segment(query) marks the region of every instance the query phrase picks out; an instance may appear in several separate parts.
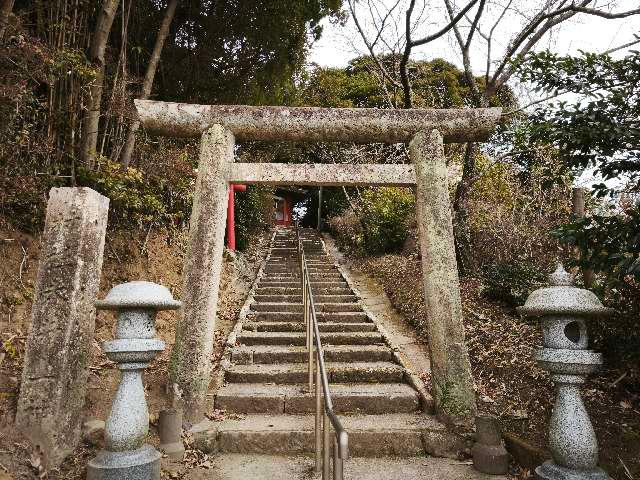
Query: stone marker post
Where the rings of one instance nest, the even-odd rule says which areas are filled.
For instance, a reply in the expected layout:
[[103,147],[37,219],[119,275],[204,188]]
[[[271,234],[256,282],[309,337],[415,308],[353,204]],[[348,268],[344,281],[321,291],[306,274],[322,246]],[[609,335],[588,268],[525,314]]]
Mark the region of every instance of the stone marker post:
[[95,303],[97,308],[117,311],[118,316],[115,340],[104,342],[103,348],[108,358],[117,364],[122,373],[121,379],[105,428],[105,449],[88,463],[87,480],[160,480],[160,453],[150,445],[144,443],[148,435],[149,415],[141,373],[165,346],[163,341],[156,338],[155,319],[158,311],[179,309],[182,303],[175,301],[168,289],[155,283],[143,281],[134,281],[114,286],[103,300]]
[[427,315],[427,330],[432,372],[432,391],[438,415],[454,419],[470,418],[475,412],[475,396],[468,353],[465,341],[458,273],[456,261],[446,164],[442,135],[436,130],[416,134],[409,146],[409,154],[416,171],[416,209],[424,284],[424,292]]
[[88,362],[95,324],[95,312],[94,303],[99,287],[107,222],[109,199],[88,188],[53,188],[50,192],[33,303],[31,323],[23,367],[21,386],[16,415],[16,425],[43,454],[47,468],[57,467],[77,445],[80,439],[86,388]]
[[203,419],[203,407],[210,379],[214,333],[224,241],[229,185],[226,180],[226,168],[228,163],[233,162],[235,141],[232,133],[220,125],[214,125],[202,134],[198,170],[190,224],[188,247],[184,269],[184,278],[182,298],[184,306],[182,315],[176,330],[176,339],[171,358],[171,381],[182,398],[185,423],[193,424]]
[[588,350],[588,338],[585,319],[608,316],[614,311],[604,307],[592,291],[574,287],[574,279],[560,264],[557,270],[549,276],[549,287],[541,288],[531,293],[523,306],[517,309],[522,315],[540,318],[543,323],[543,335],[544,345],[536,351],[536,362],[550,373],[556,388],[556,398],[551,417],[549,429],[549,446],[553,459],[535,468],[537,478],[544,480],[609,480],[607,473],[598,466],[598,445],[594,430],[580,395],[579,386],[584,382],[587,375],[596,371],[602,363],[602,354]]

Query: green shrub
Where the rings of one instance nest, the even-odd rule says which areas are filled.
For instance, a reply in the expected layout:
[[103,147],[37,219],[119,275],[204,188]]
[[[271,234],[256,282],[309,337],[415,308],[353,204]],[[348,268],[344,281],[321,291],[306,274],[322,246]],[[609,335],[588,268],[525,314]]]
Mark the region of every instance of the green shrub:
[[545,273],[536,265],[526,260],[517,260],[509,262],[489,264],[483,267],[484,286],[483,293],[489,299],[503,302],[511,307],[522,306],[531,292],[545,283],[546,277]]
[[640,210],[637,205],[629,205],[622,210],[600,213],[568,223],[555,230],[552,234],[563,242],[579,250],[580,255],[568,262],[568,266],[578,266],[584,269],[591,269],[596,275],[596,282],[592,288],[605,305],[616,310],[615,316],[607,321],[593,321],[589,328],[595,347],[606,355],[608,363],[623,365],[630,361],[639,362],[640,358],[640,294]]
[[124,169],[117,163],[106,161],[101,165],[101,170],[94,171],[80,169],[77,180],[78,184],[92,188],[106,196],[110,199],[109,227],[124,228],[136,228],[149,223],[166,226],[177,226],[185,224],[189,218],[191,209],[193,190],[192,180],[189,176],[176,178],[172,178],[161,175],[144,174],[141,170],[131,167]]
[[268,187],[248,186],[246,192],[235,192],[235,224],[236,244],[237,250],[242,250],[246,249],[252,237],[270,226],[273,210],[273,189]]
[[363,248],[366,253],[376,255],[397,252],[401,250],[408,235],[408,223],[415,213],[415,199],[410,189],[393,187],[371,188],[362,195],[360,204],[362,229],[363,233]]
[[580,255],[577,259],[572,261],[570,265],[590,269],[597,273],[602,273],[605,278],[605,286],[614,287],[625,283],[625,277],[629,276],[634,278],[636,282],[640,282],[640,208],[635,205],[620,212],[611,211],[604,214],[594,214],[588,217],[563,225],[551,233],[562,242],[578,248]]
[[401,251],[410,233],[410,224],[415,215],[415,199],[411,190],[405,188],[389,187],[367,189],[355,204],[355,208],[349,208],[341,214],[328,219],[328,224],[340,248],[351,253],[359,255],[382,255]]

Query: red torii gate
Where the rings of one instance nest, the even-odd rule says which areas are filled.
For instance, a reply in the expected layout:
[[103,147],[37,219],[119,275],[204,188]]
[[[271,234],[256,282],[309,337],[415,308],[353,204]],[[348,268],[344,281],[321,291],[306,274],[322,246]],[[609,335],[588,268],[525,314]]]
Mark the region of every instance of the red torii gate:
[[232,251],[235,251],[236,247],[235,234],[235,191],[246,191],[246,185],[230,185],[229,192],[227,214],[227,248]]

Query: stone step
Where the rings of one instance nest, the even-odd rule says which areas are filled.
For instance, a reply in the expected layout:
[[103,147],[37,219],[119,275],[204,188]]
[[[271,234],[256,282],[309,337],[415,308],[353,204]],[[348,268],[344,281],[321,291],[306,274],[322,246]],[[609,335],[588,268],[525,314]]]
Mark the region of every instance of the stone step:
[[[371,319],[363,312],[321,312],[316,314],[316,318],[319,323],[326,322],[355,323],[360,323],[371,322]],[[298,322],[302,323],[304,321],[302,312],[251,312],[248,316],[248,320],[258,322]]]
[[[335,263],[331,257],[323,253],[313,253],[305,252],[305,258],[307,261],[307,263],[318,263],[333,264]],[[289,255],[275,254],[272,253],[268,260],[267,264],[281,262],[298,262],[299,260],[297,249]]]
[[[237,364],[250,364],[301,363],[308,362],[308,352],[305,346],[252,345],[248,346],[233,347],[231,354],[231,361]],[[384,345],[324,345],[325,360],[329,362],[394,362],[393,350]]]
[[[455,458],[464,447],[459,437],[447,431],[432,415],[400,413],[396,414],[342,416],[340,419],[349,435],[349,455],[356,457],[370,457],[393,456],[399,457],[424,456],[425,452],[431,455]],[[205,421],[191,429],[195,447],[207,453],[260,453],[278,455],[310,454],[314,452],[314,415],[248,415],[240,418],[234,417],[217,422]]]
[[[260,282],[293,282],[300,286],[301,281],[301,277],[297,276],[282,275],[278,275],[268,274],[270,275],[263,276],[260,280]],[[313,274],[309,276],[310,281],[311,279],[312,284],[316,282],[324,282],[328,281],[333,282],[340,282],[345,281],[343,277],[339,274],[317,275]]]
[[[463,462],[452,459],[420,456],[395,458],[391,457],[379,458],[350,456],[344,465],[344,478],[362,480],[432,480],[436,479],[457,480],[507,480],[507,476],[489,476],[473,469],[469,462]],[[215,469],[214,479],[219,480],[243,480],[261,478],[273,480],[308,480],[313,478],[314,460],[313,455],[301,455],[289,456],[248,453],[226,453],[215,455],[212,459]]]
[[[254,295],[254,300],[258,302],[273,303],[302,303],[302,295],[259,295]],[[314,301],[321,303],[354,303],[358,301],[358,298],[354,295],[314,295]]]
[[[308,385],[228,384],[218,390],[215,400],[215,408],[228,412],[252,414],[260,413],[277,414],[303,414],[315,412],[316,404],[315,391],[308,393]],[[400,383],[379,384],[363,384],[335,384],[330,387],[334,411],[339,414],[352,413],[380,414],[387,413],[411,413],[419,410],[419,398],[417,392],[407,385]]]
[[[279,303],[253,302],[251,305],[251,311],[268,312],[303,312],[303,305],[300,303]],[[315,309],[317,313],[324,312],[330,313],[347,312],[362,312],[362,307],[356,303],[320,303],[314,298]]]
[[[404,378],[404,368],[397,364],[389,362],[327,362],[327,371],[329,382],[334,383],[401,383]],[[232,365],[225,371],[225,381],[229,383],[265,383],[288,384],[302,383],[308,380],[308,374],[307,365],[303,363],[293,363],[291,364],[268,364]]]
[[[286,281],[262,280],[258,283],[258,288],[300,288],[300,282]],[[348,284],[344,281],[333,281],[315,280],[311,280],[311,286],[318,288],[348,288]]]
[[[305,332],[250,332],[243,331],[238,334],[237,341],[239,344],[250,345],[306,345]],[[323,346],[332,345],[360,345],[383,344],[384,340],[383,336],[378,332],[327,332],[320,335]]]
[[[299,271],[299,259],[296,258],[294,259],[278,261],[272,261],[268,262],[265,266],[265,271],[272,270],[282,270]],[[322,270],[326,270],[337,269],[336,265],[332,262],[328,261],[319,261],[315,262],[307,260],[307,267],[310,269]]]
[[[295,287],[262,287],[258,286],[256,289],[256,294],[279,295],[286,295],[295,294],[300,295],[301,289],[299,286]],[[312,285],[312,291],[314,295],[352,295],[353,293],[348,286],[342,287],[332,287],[328,288],[319,286]]]
[[[243,330],[257,332],[306,332],[306,325],[302,322],[246,322],[243,326]],[[317,324],[320,332],[372,332],[377,330],[375,323],[347,323],[325,322]]]
[[[282,272],[270,273],[262,277],[263,280],[269,279],[274,280],[300,281],[300,277],[299,272],[286,272]],[[344,278],[337,270],[334,272],[330,272],[310,273],[309,277],[313,280],[314,279],[330,279],[334,280],[336,279],[340,280]]]

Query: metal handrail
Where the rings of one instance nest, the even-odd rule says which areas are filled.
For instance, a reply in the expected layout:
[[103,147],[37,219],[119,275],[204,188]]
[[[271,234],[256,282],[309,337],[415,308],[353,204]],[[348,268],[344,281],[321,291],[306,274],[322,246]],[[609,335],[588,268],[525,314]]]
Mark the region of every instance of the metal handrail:
[[326,480],[330,478],[330,422],[333,427],[334,437],[333,480],[343,480],[343,462],[348,459],[348,435],[334,411],[324,357],[324,351],[322,346],[309,274],[304,248],[297,223],[296,228],[302,292],[303,316],[306,329],[306,345],[308,353],[308,370],[309,392],[313,391],[315,386],[316,401],[315,424],[315,467],[316,473],[322,471],[322,478]]

